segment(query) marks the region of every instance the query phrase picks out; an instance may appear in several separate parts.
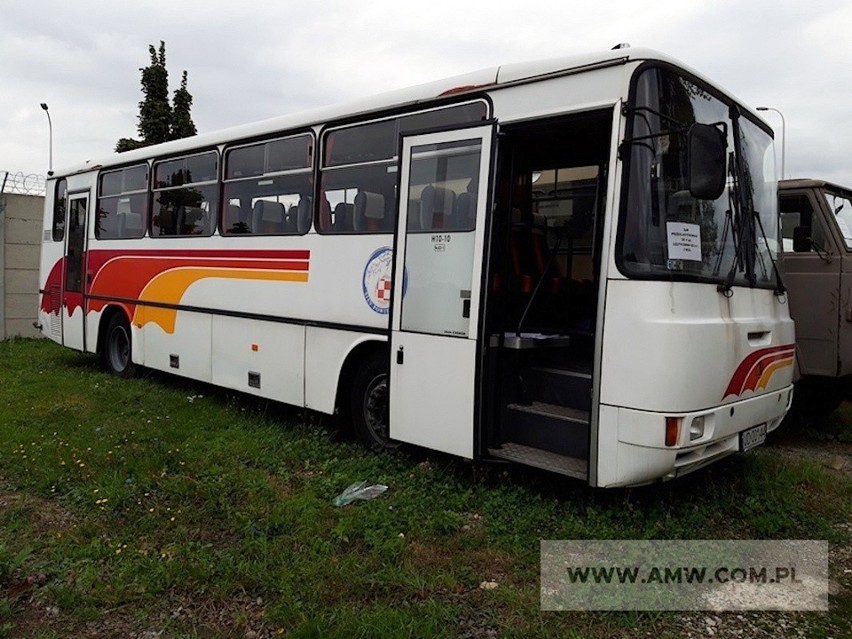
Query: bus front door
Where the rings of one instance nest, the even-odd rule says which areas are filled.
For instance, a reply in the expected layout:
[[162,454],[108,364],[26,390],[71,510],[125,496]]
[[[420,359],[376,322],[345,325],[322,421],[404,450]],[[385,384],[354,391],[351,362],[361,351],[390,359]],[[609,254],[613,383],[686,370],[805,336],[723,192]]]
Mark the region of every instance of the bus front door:
[[66,209],[67,220],[66,225],[65,264],[63,277],[62,300],[62,323],[63,345],[78,350],[85,350],[85,304],[84,300],[85,272],[86,224],[89,199],[88,193],[69,194]]
[[477,380],[477,362],[483,256],[493,131],[491,125],[476,128],[404,137],[401,159],[400,212],[396,243],[392,300],[389,428],[392,439],[471,458],[474,452],[474,432]]

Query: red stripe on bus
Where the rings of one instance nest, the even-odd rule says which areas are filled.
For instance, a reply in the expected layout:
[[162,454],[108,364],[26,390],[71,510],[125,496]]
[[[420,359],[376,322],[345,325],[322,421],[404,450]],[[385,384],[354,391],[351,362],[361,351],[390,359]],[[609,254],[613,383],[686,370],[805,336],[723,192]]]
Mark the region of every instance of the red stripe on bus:
[[[784,345],[760,349],[750,354],[740,363],[733,376],[723,396],[723,399],[731,395],[738,396],[743,393],[747,385],[747,381],[752,370],[759,365],[762,358],[776,354],[780,357],[791,356],[794,352],[795,346],[792,344]],[[761,373],[764,367],[760,367]]]

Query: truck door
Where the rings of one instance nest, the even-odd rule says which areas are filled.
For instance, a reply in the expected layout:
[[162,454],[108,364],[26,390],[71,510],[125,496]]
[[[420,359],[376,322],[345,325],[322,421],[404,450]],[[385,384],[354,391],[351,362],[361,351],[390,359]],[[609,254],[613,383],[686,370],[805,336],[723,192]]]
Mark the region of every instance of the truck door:
[[[780,203],[784,241],[784,253],[783,264],[786,284],[789,290],[790,312],[795,322],[796,338],[796,353],[800,374],[805,375],[835,376],[837,372],[839,296],[841,280],[841,264],[832,234],[827,231],[826,222],[822,216],[823,208],[812,189],[781,192]],[[794,227],[805,227],[810,229],[810,247],[808,251],[794,252],[792,244]]]

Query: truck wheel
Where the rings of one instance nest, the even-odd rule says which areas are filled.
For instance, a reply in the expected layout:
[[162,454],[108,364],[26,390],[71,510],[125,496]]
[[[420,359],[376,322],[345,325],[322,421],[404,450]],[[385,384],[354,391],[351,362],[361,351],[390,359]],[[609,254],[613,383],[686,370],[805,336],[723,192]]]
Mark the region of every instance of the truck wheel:
[[350,412],[356,434],[368,449],[376,451],[394,451],[400,447],[400,443],[389,438],[389,422],[388,363],[383,353],[376,353],[365,360],[356,373],[351,384],[350,401]]
[[133,377],[136,372],[136,366],[132,361],[132,341],[129,322],[123,313],[115,313],[107,325],[102,354],[104,368],[113,375],[125,378]]

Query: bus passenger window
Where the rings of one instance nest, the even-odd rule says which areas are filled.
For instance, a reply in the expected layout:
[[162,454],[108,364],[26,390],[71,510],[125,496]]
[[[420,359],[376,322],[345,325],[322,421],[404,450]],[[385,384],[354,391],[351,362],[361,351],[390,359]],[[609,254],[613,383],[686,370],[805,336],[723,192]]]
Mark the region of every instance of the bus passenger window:
[[148,205],[148,165],[145,164],[102,173],[99,180],[99,189],[96,212],[95,234],[98,239],[125,239],[140,238],[144,236]]
[[[484,102],[476,101],[333,129],[325,135],[321,179],[321,192],[329,205],[328,209],[321,207],[318,227],[321,233],[393,233],[396,221],[397,208],[398,146],[402,135],[430,129],[480,122],[487,117],[487,106]],[[468,213],[472,199],[466,195],[458,205],[454,203],[445,211],[433,211],[441,221],[446,217],[454,231],[469,226]],[[419,228],[420,213],[412,217],[411,207],[421,207],[419,199],[409,200],[409,228]],[[453,206],[462,206],[465,212],[459,217]]]
[[57,183],[54,198],[54,212],[52,226],[52,237],[53,241],[63,241],[65,236],[65,222],[67,194],[67,180],[63,179]]
[[[326,139],[326,161],[335,165],[322,170],[322,194],[329,202],[330,219],[326,227],[321,227],[322,233],[392,233],[395,214],[396,161],[391,159],[394,135],[394,122],[379,122],[383,127],[377,127],[375,123],[331,132]],[[350,166],[343,162],[371,158],[371,162]],[[380,145],[369,133],[380,133],[386,137]],[[360,137],[364,147],[359,149]],[[374,159],[381,150],[379,160]]]
[[218,161],[217,153],[213,151],[193,156],[160,162],[154,165],[155,180],[154,185],[154,210],[151,222],[151,235],[156,236],[211,236],[215,229],[212,212],[216,210]]
[[225,156],[225,177],[221,232],[225,235],[294,235],[306,233],[311,228],[312,158],[313,138],[308,133],[294,137],[274,140],[228,149]]

